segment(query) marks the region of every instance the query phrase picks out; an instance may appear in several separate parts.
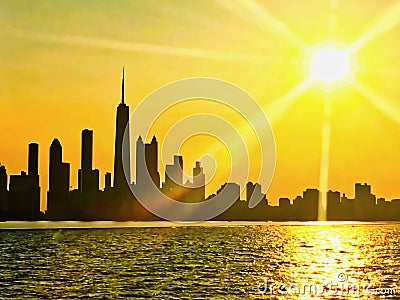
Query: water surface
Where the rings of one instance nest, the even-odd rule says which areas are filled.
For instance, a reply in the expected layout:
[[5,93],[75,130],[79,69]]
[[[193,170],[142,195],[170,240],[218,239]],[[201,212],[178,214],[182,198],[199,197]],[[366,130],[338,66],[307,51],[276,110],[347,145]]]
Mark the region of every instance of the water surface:
[[[357,224],[329,223],[315,224],[291,223],[287,224],[259,223],[248,225],[241,223],[218,223],[196,224],[183,224],[153,223],[151,228],[141,223],[130,224],[129,228],[74,229],[6,230],[0,230],[0,298],[20,299],[25,298],[73,299],[89,297],[96,299],[124,298],[189,299],[294,299],[315,297],[328,299],[371,298],[400,298],[400,224]],[[91,227],[97,224],[58,223],[49,222],[46,227]],[[6,223],[0,224],[1,228],[22,227],[22,223]],[[103,223],[103,227],[125,227],[128,223]],[[35,228],[45,227],[42,223]]]

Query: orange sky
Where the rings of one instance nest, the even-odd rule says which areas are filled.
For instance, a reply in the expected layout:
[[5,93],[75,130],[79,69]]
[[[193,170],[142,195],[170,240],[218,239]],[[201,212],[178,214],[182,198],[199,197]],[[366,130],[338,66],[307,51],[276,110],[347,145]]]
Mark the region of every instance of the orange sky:
[[[71,162],[71,184],[75,188],[80,160],[80,133],[83,128],[94,129],[94,166],[103,173],[112,171],[115,122],[115,111],[120,99],[121,67],[126,66],[126,101],[132,111],[147,94],[169,82],[189,77],[214,77],[229,81],[243,88],[257,100],[271,120],[277,147],[276,173],[267,197],[275,202],[280,196],[293,198],[307,187],[319,187],[322,126],[326,90],[316,85],[297,93],[287,108],[281,99],[306,78],[303,69],[305,49],[328,40],[336,40],[346,45],[359,42],[360,47],[356,53],[359,68],[355,76],[365,92],[349,83],[329,93],[333,100],[332,105],[328,187],[352,196],[354,182],[370,182],[376,195],[390,198],[400,198],[399,156],[400,152],[400,90],[397,77],[400,72],[400,64],[398,60],[400,7],[397,1],[351,1],[208,1],[119,1],[114,3],[110,1],[2,1],[0,16],[0,100],[1,104],[0,159],[11,175],[27,168],[27,143],[39,142],[41,185],[44,193],[47,189],[48,151],[52,138],[59,138],[63,147],[65,161]],[[184,106],[166,112],[165,119],[172,122],[195,112],[210,112],[211,108],[200,103],[194,106]],[[202,141],[194,139],[186,142],[182,149],[188,171],[205,150],[197,145]],[[217,175],[206,190],[213,193],[225,175],[227,154],[222,150]],[[161,141],[167,128],[164,122],[153,129]],[[219,114],[235,123],[236,118],[222,109]],[[201,142],[208,145],[216,142],[206,138]]]

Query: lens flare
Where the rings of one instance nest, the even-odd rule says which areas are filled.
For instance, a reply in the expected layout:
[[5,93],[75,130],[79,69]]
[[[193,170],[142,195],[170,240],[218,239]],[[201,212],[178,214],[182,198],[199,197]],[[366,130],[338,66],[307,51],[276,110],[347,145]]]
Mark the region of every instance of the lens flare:
[[356,66],[354,54],[345,47],[336,42],[328,42],[308,50],[305,61],[305,67],[308,78],[314,83],[321,83],[329,87],[337,85],[340,82],[351,82],[356,70]]

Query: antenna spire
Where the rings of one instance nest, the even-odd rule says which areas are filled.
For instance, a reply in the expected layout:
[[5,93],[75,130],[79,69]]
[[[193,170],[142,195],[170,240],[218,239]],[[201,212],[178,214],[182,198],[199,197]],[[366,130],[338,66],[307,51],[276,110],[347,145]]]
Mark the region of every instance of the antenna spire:
[[121,99],[121,103],[124,104],[125,104],[124,93],[124,66],[123,69],[122,80],[122,84]]

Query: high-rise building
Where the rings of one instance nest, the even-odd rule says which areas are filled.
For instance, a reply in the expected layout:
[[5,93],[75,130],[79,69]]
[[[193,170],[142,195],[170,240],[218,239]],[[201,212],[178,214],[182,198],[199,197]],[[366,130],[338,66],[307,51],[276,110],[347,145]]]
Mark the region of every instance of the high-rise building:
[[68,201],[69,197],[70,177],[70,167],[69,163],[64,163],[62,160],[62,147],[60,142],[58,139],[54,139],[50,147],[49,172],[49,190],[47,196],[47,206],[46,215],[50,218],[56,220],[60,220],[67,219],[69,213],[68,209],[70,208]]
[[304,220],[309,220],[313,221],[318,220],[318,205],[319,195],[320,193],[318,189],[306,189],[303,193],[303,204],[302,208],[304,209]]
[[371,186],[367,184],[356,183],[355,186],[355,199],[359,201],[363,202],[363,205],[376,205],[376,198],[371,192]]
[[149,144],[145,144],[145,153],[146,163],[147,169],[153,182],[155,186],[160,187],[160,177],[158,171],[158,143],[155,136],[154,136]]
[[182,186],[183,184],[183,160],[182,156],[178,155],[174,155],[174,163],[171,165],[166,165],[165,180],[165,185],[176,184]]
[[8,182],[7,174],[5,166],[0,165],[0,220],[4,220],[6,217],[7,206],[8,196],[7,184]]
[[145,183],[143,182],[145,181],[144,176],[144,172],[146,171],[145,162],[145,148],[143,140],[141,136],[139,136],[137,141],[136,142],[136,161],[135,180],[136,185],[140,187],[143,187]]
[[28,163],[28,175],[31,176],[38,176],[38,144],[36,143],[33,143],[29,144]]
[[81,167],[78,171],[78,190],[85,194],[89,197],[89,194],[93,194],[99,190],[99,170],[92,170],[93,158],[93,130],[84,129],[82,132],[81,157]]
[[[140,135],[136,144],[136,183],[138,187],[144,187],[152,182],[157,188],[160,188],[160,178],[158,170],[158,143],[154,135],[150,143],[144,143],[142,138]],[[149,179],[149,183],[147,179]]]
[[10,183],[8,196],[7,213],[9,218],[15,220],[38,220],[40,217],[40,193],[38,169],[38,144],[34,143],[30,143],[28,151],[28,174],[23,170],[20,175],[10,175]]
[[252,200],[253,203],[257,203],[262,199],[264,195],[261,191],[261,186],[259,183],[255,183],[249,182],[246,185],[246,201],[250,202]]
[[111,189],[111,173],[107,172],[105,174],[104,181],[105,179],[104,184],[104,191],[107,191]]
[[341,202],[340,204],[341,197],[340,192],[334,191],[329,190],[327,193],[327,219],[328,221],[335,220],[341,220],[342,216],[341,215],[341,206],[340,208]]
[[200,202],[205,200],[205,175],[201,166],[201,163],[198,161],[196,161],[195,166],[193,169],[193,177],[192,190],[190,194],[191,202]]
[[183,186],[183,158],[179,155],[174,155],[174,163],[171,165],[166,165],[165,172],[165,181],[162,187],[163,193],[168,197],[178,201],[182,201],[182,198],[187,194],[187,188]]
[[371,186],[367,184],[355,183],[355,196],[354,203],[355,201],[354,219],[363,221],[364,220],[373,220],[376,216],[375,217],[376,201],[376,196],[371,193]]
[[82,132],[81,151],[81,168],[83,171],[87,171],[92,170],[93,156],[93,131],[88,129],[84,129]]
[[[115,145],[114,162],[114,187],[117,193],[121,194],[125,194],[129,189],[129,184],[131,184],[130,173],[130,149],[129,124],[129,107],[125,104],[124,87],[124,68],[123,71],[122,80],[121,103],[117,106],[116,125]],[[124,172],[124,163],[126,170],[126,175]]]

